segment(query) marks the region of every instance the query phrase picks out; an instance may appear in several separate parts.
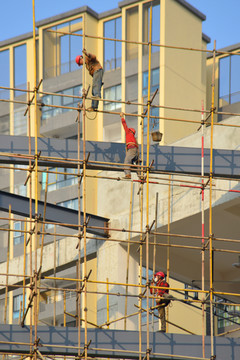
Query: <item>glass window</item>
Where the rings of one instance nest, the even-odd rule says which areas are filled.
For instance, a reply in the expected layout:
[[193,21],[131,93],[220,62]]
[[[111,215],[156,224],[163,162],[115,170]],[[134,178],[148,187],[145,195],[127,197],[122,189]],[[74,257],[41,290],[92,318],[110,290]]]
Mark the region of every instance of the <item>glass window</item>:
[[[26,89],[27,81],[27,59],[26,48],[26,44],[23,44],[23,45],[15,47],[14,50],[14,86],[15,88]],[[14,95],[17,96],[23,95],[24,93],[19,91],[15,91]]]
[[[150,91],[151,89],[151,94],[154,93],[159,86],[159,68],[156,68],[151,70],[151,84]],[[147,96],[148,90],[148,71],[144,72],[143,73],[143,96]]]
[[[23,308],[23,296],[22,294],[20,295],[14,296],[13,299],[13,319],[15,319],[19,318],[19,314],[20,308]],[[25,310],[27,305],[26,298],[26,294],[25,296]],[[22,306],[21,304],[22,301]]]
[[231,58],[231,103],[235,103],[240,101],[240,57],[239,55],[237,56],[232,55]]
[[[5,50],[0,52],[0,65],[1,63],[0,70],[0,82],[1,86],[8,87],[10,87],[10,76],[9,57],[9,50]],[[3,99],[9,99],[10,95],[10,91],[8,90],[0,89],[0,98]]]
[[70,40],[70,35],[62,35],[60,38],[60,42],[61,60],[60,59],[61,67],[61,74],[68,73],[69,71],[69,58]]
[[[104,97],[105,99],[121,101],[121,84],[108,88],[104,89]],[[104,103],[104,110],[112,111],[117,109],[121,108],[121,103],[105,102]]]
[[27,186],[26,186],[23,184],[17,184],[19,185],[15,185],[14,188],[14,193],[18,195],[25,196],[27,196]]
[[24,222],[20,221],[16,221],[18,222],[14,222],[14,229],[15,231],[13,233],[13,237],[14,245],[18,245],[24,243],[24,233],[20,232],[19,230],[23,231],[24,229]]
[[133,75],[126,78],[126,99],[129,101],[137,101],[138,95],[137,88],[138,90],[138,75],[136,74],[137,75]]
[[[137,6],[127,10],[126,15],[126,39],[129,40],[138,42],[138,6]],[[135,59],[138,57],[138,45],[136,44],[130,43],[126,43],[126,61],[130,60]]]
[[217,298],[216,312],[217,318],[218,333],[224,332],[228,326],[234,325],[239,325],[240,323],[240,306],[236,306],[223,304],[229,302],[225,299],[221,299]]
[[[70,72],[74,71],[80,69],[75,62],[76,55],[80,53],[82,49],[82,37],[73,35],[64,34],[53,32],[48,32],[49,29],[45,29],[43,39],[44,43],[44,78],[48,78],[58,76]],[[82,34],[82,17],[79,18],[68,22],[67,21],[50,29],[53,30],[65,32],[69,32],[80,35]]]
[[[77,184],[77,176],[73,175],[77,173],[76,169],[56,168],[52,168],[50,171],[60,172],[60,173],[52,173],[50,172],[48,175],[48,192],[50,192],[64,187],[69,186],[76,184]],[[42,190],[45,190],[46,184],[46,173],[42,173]],[[61,174],[62,171],[65,174]]]
[[[104,70],[107,71],[115,69],[121,66],[121,42],[119,42],[108,40],[104,40]],[[104,23],[104,37],[116,39],[121,39],[122,28],[122,24],[121,17],[108,21]]]
[[[74,107],[77,107],[79,102],[81,101],[81,99],[70,97],[66,97],[54,95],[47,95],[42,97],[42,100],[43,104],[50,105],[52,104],[55,105]],[[49,118],[68,111],[71,111],[71,109],[57,108],[52,108],[48,106],[43,106],[42,108],[41,125],[44,125],[47,119]],[[57,92],[60,94],[64,94],[74,96],[81,96],[82,94],[82,85],[80,85],[75,87],[63,90],[61,92]]]
[[229,78],[230,72],[230,58],[229,56],[219,60],[219,74],[220,72],[219,79],[219,95],[223,100],[225,102],[229,103],[230,85],[230,76]]
[[21,109],[19,110],[15,110],[14,113],[14,135],[27,135],[27,118],[28,117],[24,116],[25,109]]
[[76,199],[72,199],[58,203],[59,206],[65,207],[69,209],[78,210],[78,198],[74,198]]
[[[157,0],[153,2],[152,9],[152,43],[155,44],[160,44],[160,4],[159,0]],[[143,42],[147,42],[149,41],[150,19],[150,4],[146,4],[145,6],[144,4],[143,15]],[[144,45],[146,46],[143,46],[143,54],[147,54],[148,52],[148,46]],[[152,52],[159,52],[159,47],[152,46]]]
[[240,101],[240,60],[239,56],[230,55],[219,60],[219,106],[222,107],[225,105],[232,104]]
[[[9,135],[10,127],[10,114],[7,114],[0,117],[0,134]],[[2,94],[0,90],[0,92],[0,97]]]

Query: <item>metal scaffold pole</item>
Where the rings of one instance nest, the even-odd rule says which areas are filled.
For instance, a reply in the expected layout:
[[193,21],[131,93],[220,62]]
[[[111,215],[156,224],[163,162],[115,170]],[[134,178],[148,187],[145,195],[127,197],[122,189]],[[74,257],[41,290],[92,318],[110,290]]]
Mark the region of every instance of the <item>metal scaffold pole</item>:
[[[84,247],[84,264],[83,268],[84,280],[84,315],[85,331],[84,354],[85,360],[87,360],[87,352],[88,348],[87,346],[88,342],[87,331],[87,310],[88,312],[87,303],[87,264],[86,241],[86,235],[87,227],[86,229],[87,224],[86,211],[86,200],[87,202],[86,195],[86,76],[85,61],[84,57],[83,72],[83,119],[82,123],[83,145],[83,225]],[[83,48],[85,48],[85,33],[86,21],[86,17],[84,14],[83,19]]]
[[152,1],[150,4],[149,34],[148,59],[148,100],[147,111],[148,109],[147,116],[147,159],[146,164],[147,168],[146,173],[146,272],[147,294],[147,347],[146,352],[147,360],[151,359],[150,358],[150,349],[149,326],[149,234],[149,178],[149,159],[150,137],[150,118],[151,104],[150,100],[151,92],[151,56],[152,48],[151,44],[152,38]]
[[37,328],[38,322],[37,299],[37,283],[38,279],[37,260],[38,236],[38,128],[37,105],[37,72],[36,49],[36,35],[35,12],[35,0],[32,0],[33,25],[33,49],[34,55],[33,53],[34,69],[34,120],[35,128],[34,126],[35,134],[35,240],[35,267],[33,279],[34,283],[34,288],[32,294],[33,294],[34,314],[34,323],[35,327],[34,336],[34,359],[37,360],[38,341],[38,337]]
[[[201,173],[202,177],[201,202],[201,218],[202,222],[201,226],[202,238],[202,250],[201,254],[202,258],[202,289],[204,292],[205,288],[205,238],[204,240],[205,233],[205,229],[204,208],[204,190],[205,186],[204,181],[204,123],[205,125],[204,118],[204,104],[202,100],[202,111],[201,118],[202,122],[201,127],[202,134],[201,139]],[[205,297],[204,293],[202,293],[202,356],[205,357],[205,305],[204,303]]]
[[[169,283],[170,271],[170,250],[172,259],[175,252],[179,249],[183,249],[187,251],[201,253],[201,280],[197,279],[201,285],[200,289],[187,289],[191,295],[195,292],[202,297],[198,299],[183,299],[184,287],[174,288],[169,287],[169,290],[181,293],[173,299],[178,303],[192,305],[198,307],[199,317],[199,323],[202,323],[202,334],[200,329],[198,334],[202,335],[202,356],[204,358],[207,351],[207,345],[205,329],[206,318],[205,314],[206,308],[210,310],[211,359],[215,359],[214,336],[214,308],[217,304],[213,296],[235,296],[239,298],[239,294],[227,292],[214,291],[214,265],[213,261],[214,253],[220,253],[239,254],[240,250],[234,250],[225,248],[226,244],[239,244],[239,240],[235,239],[215,238],[213,232],[213,191],[227,191],[214,186],[213,181],[215,177],[213,171],[213,134],[214,126],[230,126],[240,127],[240,125],[235,124],[220,124],[214,123],[214,114],[221,114],[215,110],[215,71],[216,54],[222,53],[216,51],[216,41],[214,44],[213,54],[211,111],[205,111],[202,103],[202,109],[179,108],[167,106],[152,105],[151,94],[151,79],[152,63],[154,63],[154,59],[152,59],[152,46],[158,46],[158,50],[162,46],[166,48],[180,50],[210,52],[202,49],[194,49],[163,45],[152,44],[153,6],[153,1],[147,1],[147,13],[149,30],[147,43],[93,36],[86,34],[86,14],[83,14],[82,23],[83,32],[81,36],[83,41],[83,49],[86,45],[86,39],[89,38],[94,42],[97,40],[107,40],[148,46],[148,91],[146,104],[142,103],[133,102],[123,99],[126,101],[119,101],[109,100],[110,104],[124,104],[138,106],[146,106],[147,110],[140,115],[136,113],[125,113],[125,115],[133,116],[133,120],[141,116],[141,156],[142,164],[133,166],[132,172],[141,172],[141,180],[131,180],[131,188],[129,218],[128,230],[114,224],[98,226],[88,226],[87,209],[89,204],[88,187],[92,180],[87,178],[101,179],[98,183],[99,188],[100,181],[108,181],[112,180],[120,181],[120,177],[106,176],[104,174],[91,175],[90,170],[115,171],[120,171],[124,169],[124,164],[120,162],[116,164],[113,159],[110,163],[110,158],[106,157],[103,161],[89,160],[86,148],[89,135],[89,125],[87,121],[87,116],[86,103],[90,98],[86,89],[86,77],[85,56],[82,72],[83,96],[77,98],[83,102],[76,107],[45,104],[43,106],[76,111],[78,115],[77,122],[77,158],[75,159],[69,156],[63,159],[59,156],[52,157],[42,156],[38,151],[38,144],[39,128],[38,119],[39,115],[38,110],[38,106],[42,106],[41,102],[36,98],[40,95],[65,96],[72,96],[40,91],[37,85],[36,30],[35,17],[35,0],[32,0],[33,24],[33,48],[34,54],[33,58],[34,66],[34,89],[30,91],[28,83],[27,96],[27,101],[19,101],[11,97],[11,102],[23,105],[27,105],[28,119],[28,132],[29,150],[28,154],[14,154],[18,158],[24,159],[28,164],[28,168],[20,169],[27,172],[27,179],[24,185],[29,182],[28,190],[29,196],[29,218],[24,220],[20,219],[19,222],[24,221],[24,230],[19,230],[19,233],[24,236],[23,262],[21,264],[21,269],[23,265],[23,274],[13,274],[9,256],[9,249],[12,245],[10,238],[14,229],[11,225],[14,221],[18,220],[11,211],[10,205],[8,217],[0,219],[9,221],[6,267],[6,271],[3,276],[6,276],[6,284],[1,283],[1,287],[5,286],[5,299],[4,322],[6,324],[8,305],[8,293],[14,290],[23,291],[23,299],[18,318],[22,319],[21,324],[23,327],[28,312],[28,317],[26,322],[30,323],[29,341],[27,344],[29,347],[29,356],[33,359],[39,358],[44,359],[40,352],[40,344],[38,324],[39,321],[38,314],[41,292],[54,292],[53,321],[54,326],[59,325],[59,314],[57,314],[57,290],[63,293],[63,322],[64,328],[67,324],[67,320],[66,316],[70,316],[74,318],[78,329],[77,341],[74,347],[78,360],[83,358],[86,360],[91,356],[89,339],[90,333],[89,325],[99,330],[109,328],[110,324],[114,324],[119,322],[124,324],[125,331],[130,323],[129,318],[135,317],[135,324],[138,319],[138,351],[130,351],[126,356],[132,356],[137,357],[141,360],[150,360],[150,354],[156,356],[157,354],[151,353],[150,336],[150,315],[152,315],[152,331],[154,331],[154,310],[158,308],[154,304],[154,297],[149,295],[150,280],[149,277],[149,271],[152,264],[154,273],[159,264],[156,260],[156,256],[157,252],[166,251],[166,258],[167,280]],[[196,174],[194,179],[191,173],[186,172],[184,176],[188,176],[187,180],[179,179],[174,178],[174,172],[166,172],[163,174],[158,168],[155,174],[150,163],[150,120],[159,118],[150,114],[153,107],[182,111],[191,111],[198,114],[201,110],[201,121],[165,117],[161,118],[170,121],[174,121],[186,123],[197,124],[201,123],[202,136],[201,139],[201,173]],[[78,181],[77,195],[78,203],[78,218],[74,233],[56,230],[56,226],[68,226],[69,224],[61,222],[55,223],[53,232],[48,232],[47,224],[53,224],[53,221],[47,221],[45,216],[47,204],[48,180],[48,174],[69,176],[69,172],[66,170],[62,171],[53,169],[41,170],[42,163],[40,159],[44,161],[51,166],[57,164],[62,160],[62,164],[67,168],[74,168],[78,170],[72,175],[76,177]],[[88,273],[88,260],[87,253],[88,245],[93,242],[100,246],[104,243],[127,245],[127,255],[126,278],[125,283],[115,282],[109,282],[108,276],[106,281],[90,280]],[[201,191],[201,235],[195,235],[170,233],[171,215],[172,206],[175,201],[174,197],[175,195],[174,187],[180,186],[188,188],[195,188],[199,201],[199,191]],[[76,272],[76,277],[69,275],[70,278],[57,276],[62,266],[59,261],[60,251],[60,247],[57,241],[57,236],[63,237],[71,239],[77,242],[76,247],[77,251]],[[88,313],[89,299],[97,294],[99,296],[106,296],[106,300],[107,308],[106,312],[107,316],[107,321],[99,325],[98,321],[92,322]],[[205,176],[204,165],[204,128],[205,126],[204,113],[208,118],[211,114],[210,164],[209,177]],[[54,254],[53,263],[53,276],[46,276],[48,269],[42,273],[42,265],[44,268],[44,246],[49,244],[43,243],[44,238],[53,236],[53,250]],[[164,207],[168,202],[168,209],[164,208],[164,222],[168,210],[167,219],[167,228],[166,232],[158,232],[161,220],[158,221],[158,203],[162,205],[162,194],[155,191],[158,185],[161,192],[162,185],[168,186],[168,199],[164,203]],[[132,284],[130,274],[130,249],[133,249],[139,245],[139,276],[138,283]],[[112,310],[108,300],[115,297],[122,299],[122,305],[125,300],[125,314],[111,321],[109,320]],[[133,197],[134,191],[134,182],[139,182],[139,189],[140,229],[133,229],[132,223],[136,221]],[[47,174],[45,186],[45,192],[44,213],[41,220],[39,219],[40,207],[39,176],[43,171]],[[207,191],[209,191],[209,236],[205,237],[204,210],[204,197]],[[67,293],[76,295],[76,314],[71,314],[66,311],[67,301]],[[91,228],[105,230],[117,234],[117,236],[109,238],[99,235],[88,236],[87,233]],[[155,214],[155,230],[152,230],[153,225],[149,225],[149,218],[153,208],[153,193],[156,193]],[[206,287],[205,272],[206,261],[205,254],[207,250],[209,257],[209,289],[205,290]],[[143,164],[144,150],[144,119],[147,113],[146,165]],[[146,349],[142,349],[143,347],[144,335],[142,338],[142,312],[146,313],[146,341],[145,343]],[[34,152],[32,155],[31,142],[31,124],[30,113],[35,115],[33,120],[34,128],[34,133],[35,147]],[[128,308],[129,299],[138,300],[138,311],[129,313]],[[178,330],[185,331],[190,334],[194,334],[193,332],[169,321],[167,315],[167,325],[175,326]],[[71,287],[71,285],[67,289],[64,285],[61,287],[57,285],[61,282],[68,281],[72,283],[76,283],[76,289]],[[146,284],[142,285],[143,271],[143,262],[146,267]],[[98,110],[99,113],[116,115],[119,112],[103,110]],[[32,210],[32,194],[35,197],[35,219],[32,218],[34,212]],[[54,31],[60,34],[79,35],[70,32]],[[30,293],[27,302],[27,311],[25,308],[25,295]],[[40,251],[38,241],[40,235],[42,235],[41,252]],[[146,214],[146,228],[144,232],[143,228],[143,219]],[[13,156],[9,150],[8,154],[2,152],[0,156]],[[84,333],[84,340],[81,347],[81,325],[82,327],[82,338]],[[82,159],[80,150],[81,139],[82,134]],[[34,181],[34,195],[32,192],[32,181]],[[220,245],[213,248],[213,241]],[[143,298],[146,305],[146,309],[142,308],[143,304]],[[143,250],[146,250],[145,259],[143,259]],[[146,184],[146,198],[144,192],[144,184]],[[100,291],[103,287],[102,285],[106,285],[106,290]],[[154,184],[152,189],[150,194],[150,184]],[[174,225],[171,225],[171,231],[174,232]],[[239,304],[233,302],[232,306],[238,306]],[[230,52],[222,52],[223,54],[233,54]],[[82,206],[83,218],[81,218],[81,208]],[[6,228],[0,228],[1,231],[6,231]],[[100,101],[108,101],[107,99],[100,99]],[[31,113],[32,104],[35,107]],[[40,284],[40,278],[45,280]],[[7,99],[0,99],[3,103]],[[34,172],[35,179],[31,178]],[[240,190],[231,190],[239,193]],[[59,348],[64,348],[63,343]],[[15,87],[10,90],[18,90]],[[32,92],[32,100],[29,99]],[[150,242],[150,236],[154,239]],[[173,266],[173,260],[171,260],[171,266]],[[230,305],[227,302],[221,304]],[[195,358],[187,356],[183,358]],[[81,191],[82,193],[82,205],[81,202]],[[46,284],[49,279],[50,285]],[[19,91],[27,91],[25,90],[19,89]],[[10,168],[0,166],[0,168]],[[155,176],[150,177],[150,173]],[[65,267],[69,263],[64,263]],[[101,350],[100,346],[96,350]],[[152,263],[149,261],[152,257]],[[40,264],[37,263],[40,258]],[[119,292],[118,287],[122,289]],[[81,324],[84,320],[84,326]],[[13,281],[11,277],[15,277]],[[101,286],[97,288],[99,283]],[[98,303],[96,306],[98,311]],[[82,115],[82,120],[79,116]],[[42,224],[42,229],[39,225]],[[172,274],[174,272],[172,267]],[[165,355],[171,357],[172,355]],[[98,234],[97,232],[92,234]],[[35,256],[33,257],[33,251]],[[89,164],[93,167],[88,166]],[[133,289],[133,291],[128,290]]]
[[211,341],[211,353],[212,359],[214,356],[214,329],[213,296],[214,289],[213,286],[213,277],[214,273],[213,262],[213,227],[212,220],[213,222],[212,207],[212,189],[213,183],[212,185],[213,179],[213,132],[214,112],[214,108],[215,86],[215,59],[216,39],[214,42],[213,63],[212,74],[212,91],[211,114],[211,129],[210,152],[210,165],[209,188],[209,276],[210,282],[209,286],[210,302],[210,319]]

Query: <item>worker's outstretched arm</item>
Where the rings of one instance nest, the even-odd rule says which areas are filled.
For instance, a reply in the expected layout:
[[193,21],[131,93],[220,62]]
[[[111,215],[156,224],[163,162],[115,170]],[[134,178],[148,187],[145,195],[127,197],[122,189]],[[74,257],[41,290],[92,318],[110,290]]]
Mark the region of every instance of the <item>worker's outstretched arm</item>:
[[86,49],[84,49],[82,50],[83,54],[85,54],[89,59],[96,60],[96,55],[89,53],[87,53]]
[[121,111],[120,116],[122,123],[123,127],[126,133],[128,131],[128,127],[124,118],[123,119],[123,114]]

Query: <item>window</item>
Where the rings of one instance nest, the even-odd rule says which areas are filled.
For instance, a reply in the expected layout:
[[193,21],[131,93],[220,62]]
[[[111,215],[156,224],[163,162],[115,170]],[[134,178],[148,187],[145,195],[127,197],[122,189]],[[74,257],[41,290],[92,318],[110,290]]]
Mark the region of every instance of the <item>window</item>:
[[23,184],[17,184],[19,185],[15,185],[14,188],[14,193],[18,195],[25,196],[27,196],[27,186],[26,186]]
[[239,56],[230,55],[219,60],[219,106],[222,107],[225,105],[232,104],[240,101],[240,60]]
[[189,298],[191,299],[198,300],[198,292],[188,292],[187,289],[192,289],[190,290],[197,289],[192,286],[188,286],[190,285],[186,284],[184,285],[186,290],[184,296],[185,296],[185,300],[188,300]]
[[[155,44],[160,44],[160,7],[159,0],[157,0],[153,2],[152,9],[152,43]],[[150,5],[149,3],[144,5],[143,14],[143,42],[144,42],[148,43],[149,41],[150,19]],[[148,46],[144,45],[146,46],[143,46],[143,53],[144,55],[148,53]],[[152,46],[152,52],[159,52],[159,47]]]
[[58,203],[59,206],[65,207],[69,209],[77,210],[78,212],[78,198],[74,198],[76,199],[72,199]]
[[[138,6],[137,6],[127,10],[126,15],[126,36],[127,40],[134,41],[138,42]],[[136,44],[130,43],[126,43],[126,61],[130,60],[135,59],[138,57],[138,45]]]
[[[0,134],[7,135],[9,135],[10,127],[10,114],[7,114],[0,117]],[[3,100],[2,94],[4,96],[2,92],[0,90],[0,96]]]
[[14,222],[14,230],[15,230],[13,234],[13,237],[14,245],[18,245],[24,243],[24,233],[20,232],[19,230],[23,231],[24,229],[24,222],[22,221],[16,221],[18,222]]
[[[104,40],[104,70],[107,71],[115,69],[120,67],[121,65],[121,42],[119,42],[108,40]],[[104,37],[106,37],[116,39],[121,39],[122,25],[122,21],[121,17],[105,22],[104,23]]]
[[[9,50],[5,50],[0,52],[0,65],[1,63],[0,72],[0,82],[1,86],[8,87],[10,87],[10,76],[9,57]],[[9,99],[10,97],[10,91],[8,90],[0,89],[0,98],[3,99]]]
[[[81,85],[66,89],[57,93],[68,95],[65,97],[61,96],[49,95],[42,97],[42,100],[43,104],[50,105],[56,105],[72,107],[78,107],[78,102],[79,104],[80,99],[71,97],[72,96],[81,96],[82,94],[82,85]],[[42,108],[41,125],[44,125],[47,119],[49,118],[65,112],[71,111],[71,109],[56,108],[52,108],[47,106],[45,107],[43,106]]]
[[[76,184],[77,184],[77,176],[73,175],[77,173],[77,170],[75,169],[57,168],[53,168],[49,171],[60,172],[60,173],[49,173],[48,176],[48,192],[49,192],[60,189],[64,187],[69,186]],[[42,172],[42,190],[45,190],[46,184],[46,173]],[[61,174],[62,171],[65,174]]]
[[78,36],[65,34],[61,34],[60,31],[65,32],[70,32],[78,35],[82,35],[82,17],[81,17],[74,20],[60,24],[49,29],[54,30],[59,31],[59,33],[55,32],[48,32],[48,29],[44,30],[44,78],[49,78],[77,70],[79,68],[75,62],[76,55],[80,53],[82,49],[82,37]]
[[[121,101],[121,84],[108,88],[104,89],[104,97],[105,99]],[[121,108],[121,103],[107,102],[105,102],[104,105],[104,110],[111,111]]]
[[[20,308],[23,309],[23,296],[22,294],[20,295],[14,296],[13,299],[13,319],[15,319],[19,318],[19,314]],[[26,294],[25,296],[25,310],[26,308]],[[22,306],[21,304],[22,301]]]
[[[138,76],[137,74],[135,75],[131,75],[133,76],[126,77],[126,99],[129,101],[136,101],[137,103],[138,95],[138,90],[137,92],[138,86]],[[132,108],[132,107],[133,106],[129,107]]]
[[[155,92],[158,87],[159,89],[159,68],[156,68],[151,70],[151,81],[150,90],[151,94]],[[147,96],[148,92],[148,71],[144,71],[146,72],[143,72],[143,96]]]
[[[27,63],[26,44],[23,44],[23,45],[15,47],[14,50],[14,87],[26,90],[27,80]],[[18,91],[14,91],[14,96],[26,95],[25,93]]]
[[220,303],[222,302],[226,303],[229,302],[225,299],[220,299],[220,301],[218,297],[218,303],[216,306],[216,311],[218,327],[218,332],[220,333],[224,331],[226,327],[236,324],[240,324],[240,306],[227,305]]
[[25,109],[21,109],[19,110],[15,110],[14,113],[14,135],[27,135],[27,118],[28,117],[24,116]]

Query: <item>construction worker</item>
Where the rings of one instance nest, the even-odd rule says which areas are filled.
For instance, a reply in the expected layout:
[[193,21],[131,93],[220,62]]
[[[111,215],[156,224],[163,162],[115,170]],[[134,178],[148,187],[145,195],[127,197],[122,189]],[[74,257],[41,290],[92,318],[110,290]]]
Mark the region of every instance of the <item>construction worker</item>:
[[153,277],[151,282],[151,286],[155,286],[164,287],[166,288],[156,289],[150,288],[150,293],[155,295],[156,297],[156,304],[158,307],[158,314],[160,319],[161,325],[161,332],[166,332],[166,324],[165,311],[165,307],[169,305],[170,302],[173,297],[169,294],[169,284],[164,280],[165,276],[165,275],[162,271],[158,271]]
[[[87,53],[86,49],[82,49],[84,50],[82,51],[85,56],[85,64],[87,69],[89,73],[93,78],[92,83],[92,106],[86,110],[91,111],[96,111],[98,108],[99,101],[98,101],[101,97],[101,90],[103,83],[102,84],[103,73],[103,69],[100,63],[94,54]],[[78,66],[84,65],[83,64],[83,57],[82,55],[78,55],[75,60]]]
[[[138,144],[135,135],[136,132],[134,128],[128,128],[128,127],[124,118],[123,119],[123,114],[121,111],[120,116],[124,130],[125,130],[126,138],[126,154],[124,162],[126,164],[130,164],[137,163],[138,161]],[[124,171],[125,175],[123,179],[131,179],[131,174],[130,167],[125,167]]]

